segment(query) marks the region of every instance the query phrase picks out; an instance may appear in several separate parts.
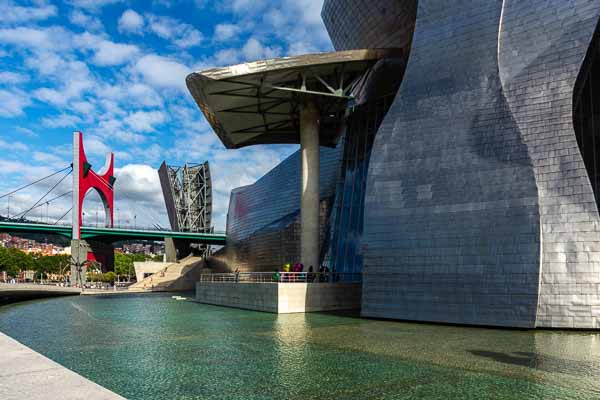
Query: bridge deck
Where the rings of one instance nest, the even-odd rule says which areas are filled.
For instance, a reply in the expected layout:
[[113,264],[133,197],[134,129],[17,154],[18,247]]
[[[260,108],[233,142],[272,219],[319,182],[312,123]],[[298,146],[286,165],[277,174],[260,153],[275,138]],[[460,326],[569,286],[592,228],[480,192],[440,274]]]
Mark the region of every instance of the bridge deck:
[[[88,227],[81,227],[82,239],[93,239],[107,241],[116,241],[137,239],[142,240],[162,240],[169,238],[187,240],[198,243],[214,245],[225,245],[226,239],[226,234],[222,233],[211,233],[179,232],[163,230],[154,230],[123,228]],[[43,233],[60,235],[70,238],[72,237],[72,227],[65,225],[54,225],[0,221],[0,232],[10,232]]]

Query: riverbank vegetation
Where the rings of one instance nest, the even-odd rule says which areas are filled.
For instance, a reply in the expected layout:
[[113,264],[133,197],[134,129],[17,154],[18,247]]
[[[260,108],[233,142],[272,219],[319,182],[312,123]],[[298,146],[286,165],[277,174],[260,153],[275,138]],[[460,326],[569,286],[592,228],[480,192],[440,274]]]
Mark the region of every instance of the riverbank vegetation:
[[[17,249],[0,247],[0,272],[5,271],[9,277],[18,277],[21,271],[34,271],[36,280],[41,278],[46,279],[51,276],[64,275],[69,272],[71,259],[70,255],[54,255],[50,256],[33,253],[27,253]],[[98,271],[99,265],[90,265],[90,273],[95,279],[93,280],[104,282],[125,281],[135,277],[134,262],[141,261],[155,260],[156,257],[150,257],[143,254],[129,254],[115,253],[115,272],[110,271],[103,274]]]

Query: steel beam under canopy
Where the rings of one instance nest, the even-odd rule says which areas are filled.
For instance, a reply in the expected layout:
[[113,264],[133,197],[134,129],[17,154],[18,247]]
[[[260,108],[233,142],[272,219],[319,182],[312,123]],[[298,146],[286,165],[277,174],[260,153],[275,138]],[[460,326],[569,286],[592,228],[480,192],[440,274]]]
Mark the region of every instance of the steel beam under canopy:
[[316,105],[319,111],[319,145],[334,147],[340,137],[347,108],[354,101],[353,94],[358,92],[368,77],[374,64],[382,58],[402,56],[402,49],[374,49],[370,50],[354,50],[271,59],[192,73],[186,79],[187,87],[213,129],[227,148],[238,148],[257,144],[300,143],[300,113],[302,105],[308,99]]

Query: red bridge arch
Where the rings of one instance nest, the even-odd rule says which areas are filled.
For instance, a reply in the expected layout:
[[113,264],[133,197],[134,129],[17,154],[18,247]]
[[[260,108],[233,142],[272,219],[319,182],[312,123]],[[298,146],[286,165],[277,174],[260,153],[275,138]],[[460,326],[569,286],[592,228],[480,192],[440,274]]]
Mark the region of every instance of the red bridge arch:
[[114,153],[107,154],[107,160],[103,169],[98,173],[92,169],[92,165],[88,162],[83,145],[83,140],[82,133],[77,131],[73,135],[73,239],[81,240],[81,227],[83,222],[82,209],[85,197],[90,191],[95,190],[99,194],[104,206],[106,218],[106,223],[107,227],[113,227],[114,219],[114,192],[113,188],[115,180],[114,173]]

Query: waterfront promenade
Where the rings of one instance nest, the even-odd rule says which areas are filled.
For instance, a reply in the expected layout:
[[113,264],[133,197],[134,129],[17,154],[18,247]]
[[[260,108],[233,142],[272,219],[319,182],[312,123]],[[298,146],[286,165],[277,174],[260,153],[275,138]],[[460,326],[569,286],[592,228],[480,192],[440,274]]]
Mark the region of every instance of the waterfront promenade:
[[0,332],[0,379],[0,399],[7,400],[20,400],[24,399],[33,400],[41,399],[48,400],[59,399],[64,400],[115,400],[124,398],[92,382],[47,358]]
[[55,286],[51,285],[27,284],[12,284],[0,283],[0,304],[12,303],[20,301],[30,300],[44,298],[62,296],[77,295],[81,294],[81,289],[77,288]]

